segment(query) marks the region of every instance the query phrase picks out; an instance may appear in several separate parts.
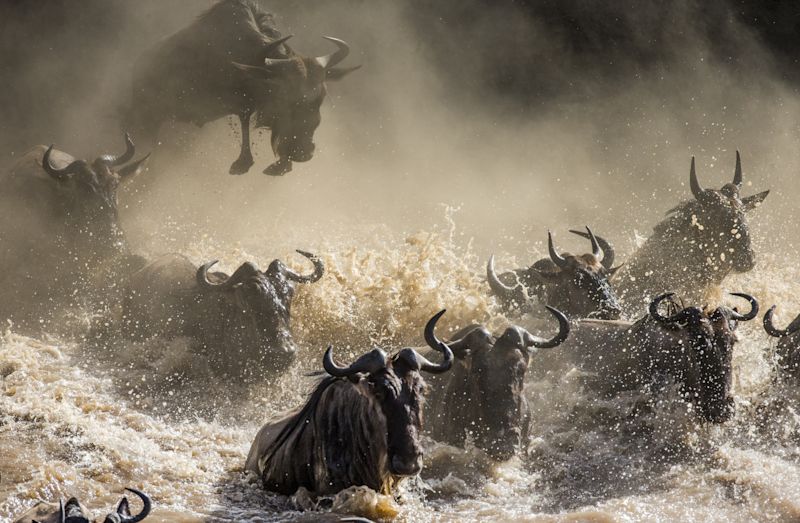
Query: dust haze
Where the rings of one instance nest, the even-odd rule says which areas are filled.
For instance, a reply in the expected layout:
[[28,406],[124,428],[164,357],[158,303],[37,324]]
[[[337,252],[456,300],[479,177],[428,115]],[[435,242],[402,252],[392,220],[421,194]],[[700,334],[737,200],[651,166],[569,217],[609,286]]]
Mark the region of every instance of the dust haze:
[[[297,51],[310,55],[330,52],[321,34],[344,38],[353,49],[345,65],[361,64],[363,68],[329,87],[321,125],[316,134],[317,155],[281,179],[259,173],[273,159],[267,130],[253,133],[255,165],[246,176],[232,177],[226,171],[239,152],[238,124],[230,117],[199,128],[184,124],[164,125],[148,169],[121,192],[123,223],[134,250],[150,253],[204,247],[197,256],[210,259],[232,247],[278,254],[301,248],[323,251],[332,245],[367,246],[377,241],[399,240],[414,231],[444,229],[451,215],[458,241],[465,246],[471,238],[479,259],[493,252],[519,256],[529,264],[550,227],[564,250],[586,248],[566,230],[588,224],[627,254],[671,206],[688,197],[689,157],[696,155],[701,184],[718,187],[732,178],[735,149],[742,151],[746,194],[770,188],[773,192],[752,221],[757,248],[774,251],[791,239],[775,233],[793,211],[797,184],[800,99],[785,64],[756,30],[742,22],[741,13],[723,5],[709,9],[688,1],[630,10],[584,2],[551,3],[379,1],[291,2],[263,2]],[[5,165],[37,143],[55,143],[58,148],[85,159],[123,147],[118,113],[128,102],[132,64],[142,51],[194,20],[212,1],[116,2],[11,3],[4,6],[5,91],[0,97],[0,151]]]

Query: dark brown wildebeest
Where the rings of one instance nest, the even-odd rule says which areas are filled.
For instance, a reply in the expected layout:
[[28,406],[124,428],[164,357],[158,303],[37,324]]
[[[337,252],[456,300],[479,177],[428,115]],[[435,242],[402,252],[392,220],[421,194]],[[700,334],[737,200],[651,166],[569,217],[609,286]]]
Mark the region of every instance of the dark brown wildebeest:
[[530,310],[532,297],[536,297],[539,303],[550,304],[572,317],[581,318],[618,319],[622,310],[609,280],[618,269],[613,267],[615,255],[613,248],[604,238],[596,237],[587,226],[587,232],[573,230],[569,231],[591,240],[592,252],[581,255],[566,253],[559,254],[553,244],[552,234],[548,231],[548,245],[550,258],[540,260],[527,269],[518,269],[497,275],[494,269],[494,259],[492,255],[487,265],[487,279],[493,292],[507,310],[518,308],[526,312]]
[[559,332],[549,340],[542,339],[517,326],[508,327],[499,337],[494,337],[481,325],[472,325],[458,332],[448,344],[455,356],[454,369],[444,377],[432,379],[428,411],[429,431],[433,439],[460,447],[464,446],[467,436],[493,459],[500,461],[510,459],[527,440],[530,421],[530,413],[524,389],[530,357],[539,348],[555,348],[568,337],[570,326],[567,317],[555,308],[546,308],[559,321]]
[[130,254],[119,223],[117,194],[120,185],[141,171],[148,156],[133,162],[135,148],[130,136],[125,135],[126,151],[120,155],[102,155],[90,163],[44,145],[36,146],[22,157],[2,179],[3,190],[0,196],[0,264],[3,268],[0,285],[4,288],[4,305],[0,305],[0,315],[17,323],[36,325],[51,312],[93,289],[93,284],[119,269],[131,270],[141,265],[141,259]]
[[341,367],[334,363],[331,346],[325,353],[322,364],[329,376],[320,381],[302,408],[281,420],[266,424],[258,433],[251,447],[245,467],[259,476],[268,490],[288,495],[303,487],[316,494],[331,494],[351,486],[364,485],[378,492],[391,494],[401,479],[420,473],[423,455],[420,440],[422,425],[423,393],[425,384],[420,372],[439,374],[451,369],[453,355],[448,345],[437,339],[434,332],[435,324],[445,311],[440,311],[425,326],[425,339],[429,346],[443,354],[443,361],[439,364],[432,363],[412,348],[404,348],[392,356],[377,348],[363,355],[348,367]]
[[[91,523],[90,516],[75,497],[69,499],[65,505],[61,502],[57,505],[41,502],[16,519],[13,523]],[[132,515],[127,497],[123,497],[114,512],[110,513],[103,519],[103,523],[137,523],[142,521],[149,515],[152,505],[150,498],[142,492],[132,488],[126,488],[141,499],[143,507],[139,514]]]
[[683,396],[707,422],[720,423],[729,419],[733,413],[733,398],[731,392],[732,354],[737,338],[735,332],[738,321],[748,321],[756,317],[759,303],[752,297],[741,293],[732,293],[749,301],[752,310],[745,314],[739,314],[736,310],[721,306],[709,312],[696,307],[684,308],[666,317],[658,311],[660,304],[675,295],[668,293],[659,296],[650,303],[649,314],[634,322],[594,320],[582,320],[573,325],[569,339],[555,351],[548,351],[542,359],[551,358],[577,367],[593,376],[588,382],[592,388],[611,395],[628,390],[653,390],[670,381],[679,385]]
[[154,137],[163,122],[170,120],[192,123],[200,126],[228,115],[237,115],[241,123],[242,141],[240,156],[230,167],[230,174],[244,174],[254,164],[249,144],[251,115],[256,114],[255,126],[270,128],[272,148],[278,159],[265,170],[265,174],[282,175],[291,170],[293,161],[302,162],[310,160],[314,152],[313,134],[320,122],[320,108],[326,93],[326,81],[339,79],[352,70],[335,68],[349,55],[349,46],[340,39],[325,37],[339,48],[329,56],[305,57],[294,52],[276,27],[272,15],[264,11],[253,0],[221,0],[188,26],[162,41],[137,61],[133,76],[133,97],[126,119],[126,125],[145,136]]
[[266,271],[260,271],[253,263],[245,262],[230,276],[220,272],[208,273],[214,261],[197,268],[186,258],[180,255],[166,255],[149,264],[131,276],[125,294],[120,328],[123,336],[135,340],[159,337],[168,339],[183,336],[192,339],[195,350],[213,364],[213,368],[222,373],[246,379],[258,379],[273,375],[289,367],[296,357],[296,347],[291,333],[290,320],[291,305],[298,283],[314,283],[324,275],[324,263],[312,253],[296,251],[313,262],[314,272],[308,275],[297,274],[279,260],[272,261]]
[[800,383],[800,314],[784,329],[776,328],[773,322],[773,316],[776,307],[773,305],[767,312],[764,317],[763,323],[766,331],[769,335],[779,339],[776,351],[776,363],[779,379],[790,379],[796,382]]
[[700,301],[709,286],[719,284],[731,272],[747,272],[755,266],[755,260],[747,218],[747,214],[758,206],[767,197],[769,190],[741,199],[740,192],[743,180],[740,156],[737,150],[734,179],[719,190],[701,188],[696,174],[694,157],[691,158],[690,183],[693,199],[682,203],[667,212],[668,217],[654,228],[654,232],[632,256],[614,280],[614,284],[627,308],[637,310],[653,296],[665,292],[673,292],[690,301]]

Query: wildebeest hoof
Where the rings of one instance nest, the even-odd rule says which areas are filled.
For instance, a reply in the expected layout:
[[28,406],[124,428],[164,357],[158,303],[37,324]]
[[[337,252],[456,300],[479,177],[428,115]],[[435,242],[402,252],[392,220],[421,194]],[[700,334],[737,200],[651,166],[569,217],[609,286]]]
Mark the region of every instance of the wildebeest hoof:
[[272,176],[281,176],[291,171],[292,169],[292,161],[280,159],[267,167],[262,173]]
[[234,175],[239,175],[247,173],[254,163],[253,158],[239,158],[232,164],[229,170],[229,174]]

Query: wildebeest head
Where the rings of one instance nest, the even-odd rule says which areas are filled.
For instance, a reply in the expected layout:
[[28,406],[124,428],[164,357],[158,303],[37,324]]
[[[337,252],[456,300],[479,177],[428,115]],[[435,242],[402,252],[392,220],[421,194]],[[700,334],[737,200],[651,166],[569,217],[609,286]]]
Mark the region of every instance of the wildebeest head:
[[46,151],[42,159],[42,167],[47,174],[57,181],[64,194],[63,202],[67,218],[76,228],[87,236],[98,249],[113,249],[120,250],[124,248],[123,238],[118,222],[118,209],[117,190],[122,181],[133,177],[141,171],[149,154],[137,161],[130,163],[135,153],[135,147],[129,135],[125,134],[126,151],[119,156],[105,155],[96,158],[91,164],[83,160],[75,160],[62,167],[55,166],[52,162],[53,144]]
[[[199,288],[206,293],[216,293],[222,296],[227,304],[226,311],[226,333],[233,338],[228,341],[232,351],[225,357],[238,359],[237,366],[241,366],[243,371],[250,371],[247,364],[259,360],[262,368],[274,371],[283,370],[294,361],[296,350],[290,327],[290,310],[297,283],[314,283],[324,275],[324,263],[313,254],[297,250],[314,264],[314,272],[309,275],[299,275],[279,260],[274,260],[264,272],[260,271],[253,263],[245,262],[229,277],[219,274],[214,276],[214,282],[209,276],[208,271],[217,261],[207,263],[198,269],[196,277]],[[242,354],[232,355],[234,350],[241,350]],[[258,368],[252,373],[258,375]]]
[[473,330],[460,339],[449,343],[455,354],[462,353],[470,362],[469,376],[470,394],[476,396],[463,399],[472,403],[472,424],[467,429],[473,432],[475,445],[496,460],[503,461],[512,457],[520,447],[527,432],[529,420],[529,408],[524,392],[524,385],[530,355],[540,348],[550,348],[558,346],[567,338],[569,331],[569,322],[565,315],[556,309],[548,306],[547,310],[559,321],[559,332],[549,340],[542,339],[517,326],[508,327],[501,336],[494,338],[484,329],[480,327]]
[[445,311],[443,310],[430,319],[425,328],[425,339],[429,346],[443,354],[443,361],[439,364],[432,363],[412,348],[405,348],[389,358],[382,349],[374,349],[361,357],[348,367],[339,367],[333,362],[332,346],[327,349],[323,361],[324,368],[331,376],[350,379],[360,387],[364,394],[373,400],[385,419],[386,433],[385,447],[387,451],[386,465],[392,476],[403,477],[417,474],[422,468],[422,449],[420,441],[425,384],[420,371],[438,374],[448,371],[452,366],[453,354],[449,346],[437,338],[434,331],[436,323]]
[[[668,214],[673,214],[672,218],[666,221],[656,229],[672,230],[683,238],[688,237],[691,250],[699,252],[702,258],[710,260],[709,264],[713,271],[724,275],[730,271],[743,272],[751,270],[755,264],[755,257],[751,244],[751,238],[747,218],[747,213],[757,207],[767,197],[769,190],[743,198],[739,197],[743,179],[740,156],[737,150],[734,178],[732,182],[725,185],[719,190],[702,188],[697,177],[694,157],[692,157],[690,169],[690,186],[694,199],[673,208]],[[686,253],[675,252],[674,256],[682,256]]]
[[[313,135],[320,122],[320,108],[326,94],[326,81],[338,80],[356,68],[342,69],[335,67],[349,55],[349,47],[345,41],[331,37],[322,37],[336,44],[338,50],[331,54],[317,57],[306,57],[295,54],[287,47],[288,55],[276,58],[270,57],[266,58],[263,65],[255,66],[233,63],[233,65],[247,74],[249,79],[257,83],[259,95],[257,99],[258,125],[270,128],[272,148],[279,160],[303,162],[311,159],[315,149]],[[272,46],[277,51],[289,37],[277,39]]]
[[790,377],[796,380],[800,380],[800,314],[784,329],[776,328],[773,322],[773,317],[775,308],[774,304],[767,312],[764,317],[763,323],[766,331],[769,335],[779,339],[776,352],[778,370],[781,377]]
[[733,398],[731,392],[732,370],[732,350],[737,339],[735,332],[739,321],[749,321],[756,317],[759,307],[754,297],[741,293],[731,293],[749,301],[751,309],[747,314],[739,314],[735,308],[719,307],[710,312],[694,307],[685,308],[669,316],[662,316],[658,311],[659,303],[675,295],[668,293],[659,296],[652,301],[650,307],[650,317],[660,324],[671,329],[680,329],[687,333],[690,350],[682,355],[677,353],[661,356],[672,359],[664,364],[675,372],[675,378],[682,383],[684,394],[698,409],[705,420],[715,423],[727,421],[733,414]]
[[[129,504],[127,497],[123,497],[114,512],[110,513],[104,518],[103,523],[137,523],[144,520],[149,514],[151,510],[151,501],[147,495],[133,488],[127,488],[127,490],[138,496],[142,500],[143,507],[140,513],[135,516],[131,514]],[[42,521],[42,523],[91,523],[79,501],[74,497],[69,499],[65,505],[60,502],[58,510]],[[40,520],[32,519],[32,523],[39,523]]]
[[573,316],[603,319],[618,319],[621,313],[621,307],[609,280],[619,267],[613,267],[615,254],[613,248],[604,238],[596,237],[587,226],[587,232],[572,230],[570,232],[591,240],[592,252],[581,255],[575,255],[568,253],[558,253],[553,244],[552,234],[548,232],[549,259],[540,260],[528,269],[504,274],[499,277],[495,274],[492,256],[487,266],[487,276],[491,288],[505,303],[524,299],[525,288],[542,289],[540,300],[553,306]]

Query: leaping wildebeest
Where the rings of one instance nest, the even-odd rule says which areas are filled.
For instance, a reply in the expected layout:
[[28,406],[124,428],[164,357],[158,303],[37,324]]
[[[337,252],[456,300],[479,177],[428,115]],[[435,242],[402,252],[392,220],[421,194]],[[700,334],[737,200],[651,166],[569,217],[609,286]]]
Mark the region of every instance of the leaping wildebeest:
[[753,297],[742,293],[732,293],[750,302],[750,311],[744,314],[723,306],[710,310],[703,310],[697,307],[685,307],[665,317],[659,310],[659,304],[674,297],[673,293],[665,293],[651,301],[648,314],[634,322],[585,319],[573,324],[569,338],[556,350],[543,353],[537,371],[555,366],[574,365],[592,376],[586,383],[599,393],[613,395],[622,391],[647,390],[657,394],[659,388],[671,382],[679,385],[683,397],[705,421],[716,423],[727,421],[733,415],[734,407],[731,387],[733,347],[737,341],[736,330],[739,321],[750,321],[758,314],[758,303]]
[[237,115],[241,124],[242,143],[239,157],[230,167],[230,174],[245,174],[254,163],[250,147],[251,116],[255,115],[255,127],[270,128],[272,149],[278,159],[263,172],[272,175],[283,175],[291,170],[293,163],[311,160],[315,149],[313,135],[321,120],[320,108],[327,91],[326,82],[340,79],[355,68],[345,69],[335,67],[349,55],[349,46],[338,38],[324,37],[338,48],[326,56],[307,57],[297,54],[285,42],[290,38],[278,32],[272,15],[264,11],[253,0],[221,0],[183,29],[162,41],[142,56],[134,65],[132,102],[127,111],[126,126],[147,137],[155,137],[162,123],[169,120],[191,123],[200,126],[228,115]]
[[0,194],[0,264],[3,268],[0,278],[4,293],[4,305],[0,305],[2,316],[20,324],[32,323],[36,325],[53,310],[92,290],[92,284],[104,279],[115,280],[115,269],[133,270],[142,264],[141,259],[130,254],[119,220],[118,209],[118,188],[142,170],[147,156],[134,162],[135,147],[130,135],[125,134],[126,151],[119,155],[102,155],[90,163],[55,149],[51,146],[37,145],[19,159],[2,180],[3,190]]
[[[66,505],[61,502],[57,505],[41,502],[16,519],[13,523],[91,523],[91,519],[86,510],[75,497],[68,499]],[[123,497],[114,512],[110,513],[103,519],[103,523],[137,523],[143,521],[150,513],[152,506],[150,498],[145,494],[133,488],[128,488],[127,490],[139,497],[142,503],[142,509],[137,515],[132,515],[127,497]]]
[[586,232],[573,230],[569,231],[591,241],[592,252],[581,255],[575,255],[565,252],[559,254],[554,246],[552,234],[548,232],[549,259],[539,260],[530,267],[517,269],[497,275],[494,268],[494,256],[490,257],[487,267],[487,278],[491,289],[506,310],[518,308],[524,312],[531,309],[531,299],[535,297],[539,303],[552,305],[573,318],[585,317],[603,319],[618,319],[622,311],[614,290],[609,281],[619,267],[613,267],[615,252],[610,243],[601,237],[595,236],[587,226]]
[[297,411],[282,419],[265,425],[258,433],[250,449],[245,468],[261,477],[266,489],[290,496],[301,486],[316,494],[331,494],[352,486],[364,485],[378,492],[391,494],[402,479],[418,474],[422,467],[423,454],[420,441],[425,383],[421,371],[436,374],[446,372],[452,365],[453,355],[448,345],[437,339],[433,328],[444,311],[440,311],[425,326],[425,339],[429,346],[443,354],[442,363],[433,363],[411,348],[405,348],[391,356],[377,348],[361,356],[349,366],[341,367],[334,362],[332,346],[328,348],[323,359],[323,367],[329,375],[319,382],[304,405]]
[[778,377],[781,379],[790,379],[800,384],[800,314],[785,328],[781,329],[775,326],[773,317],[776,306],[772,306],[765,315],[763,322],[766,332],[771,336],[779,339],[776,350],[776,362]]
[[743,178],[740,156],[737,150],[734,179],[719,190],[702,188],[696,173],[694,156],[690,168],[690,185],[693,199],[684,202],[667,212],[668,217],[655,226],[653,233],[627,262],[613,282],[626,306],[637,310],[652,296],[666,292],[674,292],[683,298],[693,301],[703,300],[703,294],[710,285],[719,285],[730,272],[748,272],[755,266],[755,255],[752,247],[747,215],[767,197],[769,191],[742,198],[740,194]]
[[569,337],[570,325],[565,315],[552,307],[546,308],[559,321],[559,331],[549,340],[542,339],[518,326],[510,326],[498,337],[493,336],[481,325],[472,325],[459,331],[448,344],[454,355],[454,367],[450,373],[430,380],[429,405],[427,410],[428,430],[434,439],[463,448],[469,435],[474,444],[496,461],[508,460],[525,444],[529,432],[530,412],[525,392],[525,380],[531,356],[541,349],[557,347]]
[[197,268],[183,255],[166,255],[152,262],[132,275],[125,291],[119,327],[124,338],[139,340],[157,337],[169,339],[181,336],[190,338],[199,357],[204,358],[220,373],[247,379],[270,377],[289,367],[296,357],[296,349],[290,326],[291,304],[298,284],[317,282],[324,275],[324,264],[319,258],[309,252],[297,251],[312,262],[314,269],[309,275],[298,274],[279,260],[273,260],[264,272],[251,262],[244,263],[231,275],[209,271],[216,261],[209,262]]

